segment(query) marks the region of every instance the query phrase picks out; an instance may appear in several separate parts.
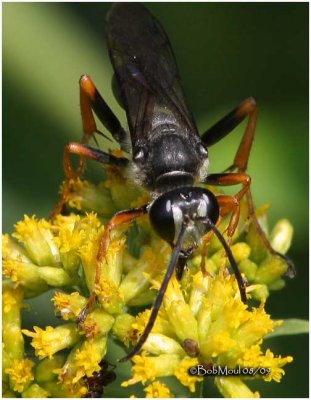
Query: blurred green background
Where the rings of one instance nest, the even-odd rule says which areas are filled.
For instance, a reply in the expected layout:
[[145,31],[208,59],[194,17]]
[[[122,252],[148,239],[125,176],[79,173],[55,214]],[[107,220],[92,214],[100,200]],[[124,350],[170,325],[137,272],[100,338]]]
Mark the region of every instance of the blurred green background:
[[[249,166],[256,205],[268,202],[272,205],[269,211],[271,226],[280,218],[286,217],[294,224],[295,234],[290,254],[297,267],[297,278],[287,283],[287,288],[273,294],[266,307],[274,318],[308,317],[308,53],[308,3],[148,3],[148,7],[161,22],[170,37],[178,63],[185,92],[201,133],[251,94],[257,98],[260,108],[257,132]],[[58,198],[58,189],[63,178],[62,159],[65,143],[81,139],[81,122],[79,112],[78,78],[84,73],[90,74],[106,100],[125,124],[125,115],[112,96],[111,85],[112,70],[108,57],[103,30],[105,13],[110,3],[3,3],[3,231],[12,232],[14,224],[26,214],[47,218]],[[306,335],[271,340],[269,344],[277,354],[294,354],[295,362],[286,367],[286,374],[281,384],[261,384],[260,389],[264,397],[308,397],[308,340]],[[219,172],[231,164],[240,139],[243,128],[239,129],[210,149],[211,172]],[[90,170],[98,180],[102,172],[90,165]]]

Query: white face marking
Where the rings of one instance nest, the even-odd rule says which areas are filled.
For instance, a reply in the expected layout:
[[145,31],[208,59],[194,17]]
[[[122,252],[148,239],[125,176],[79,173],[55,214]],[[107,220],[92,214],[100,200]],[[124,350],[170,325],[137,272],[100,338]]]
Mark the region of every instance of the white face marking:
[[207,215],[207,206],[206,201],[202,200],[199,203],[197,210],[198,216],[201,217],[206,217]]
[[183,220],[183,214],[181,209],[177,206],[172,206],[172,210],[174,222],[175,232],[175,236],[174,241],[176,241],[180,232]]
[[209,199],[207,195],[203,193],[203,196],[202,196],[207,204],[208,202],[209,204]]
[[[168,213],[171,209],[171,201],[169,200],[167,200],[166,205],[166,210]],[[173,214],[174,216],[174,211]]]

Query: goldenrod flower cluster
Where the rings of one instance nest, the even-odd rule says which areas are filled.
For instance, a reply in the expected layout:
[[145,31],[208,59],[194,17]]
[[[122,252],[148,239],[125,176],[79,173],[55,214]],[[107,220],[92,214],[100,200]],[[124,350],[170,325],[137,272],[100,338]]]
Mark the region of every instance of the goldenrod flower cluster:
[[[88,380],[101,370],[100,363],[106,356],[110,338],[118,339],[126,348],[136,343],[148,321],[153,301],[163,279],[171,254],[171,248],[152,232],[147,218],[143,218],[134,228],[124,227],[117,228],[112,232],[110,245],[102,265],[99,285],[93,288],[98,247],[107,219],[117,210],[145,204],[146,195],[133,188],[127,189],[122,179],[114,173],[113,178],[98,186],[78,180],[72,182],[69,204],[80,212],[57,217],[53,222],[28,216],[16,224],[14,234],[3,236],[3,387],[3,397],[82,397],[88,394]],[[133,357],[132,376],[120,383],[130,397],[133,385],[143,385],[146,397],[152,398],[176,396],[164,378],[172,377],[193,394],[205,378],[188,372],[199,365],[254,368],[266,368],[269,373],[245,378],[241,376],[215,376],[214,381],[221,394],[226,397],[258,397],[260,393],[251,391],[246,384],[248,379],[261,379],[279,382],[284,374],[283,366],[293,360],[290,356],[275,356],[271,350],[262,350],[263,338],[282,322],[274,321],[265,312],[264,305],[270,291],[284,287],[283,276],[288,266],[278,257],[271,257],[257,240],[251,225],[245,231],[246,219],[241,218],[238,232],[234,238],[232,252],[249,284],[247,291],[253,306],[242,304],[234,276],[229,274],[225,253],[216,239],[212,238],[204,264],[207,274],[201,272],[202,259],[200,249],[192,257],[181,281],[172,278],[155,324],[140,353]],[[40,321],[30,330],[22,329],[21,320],[24,299],[36,297],[54,288],[51,304],[62,320],[58,326],[40,326]],[[276,225],[270,237],[275,250],[285,253],[291,241],[292,227],[284,219]],[[87,302],[89,293],[94,289],[98,300],[81,324],[77,325],[77,317]],[[25,355],[24,336],[30,338],[36,360]],[[137,307],[144,311],[136,313]]]

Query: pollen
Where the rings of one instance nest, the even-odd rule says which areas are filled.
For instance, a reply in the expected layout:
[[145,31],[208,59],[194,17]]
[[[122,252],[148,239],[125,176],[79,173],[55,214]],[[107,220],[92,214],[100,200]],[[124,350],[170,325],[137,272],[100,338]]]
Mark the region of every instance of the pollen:
[[[131,324],[131,329],[128,334],[130,339],[131,343],[136,343],[136,342],[143,332],[149,320],[151,312],[151,309],[147,309],[136,316],[135,321]],[[155,322],[151,332],[155,333],[168,334],[172,334],[173,331],[171,325],[167,320],[165,310],[161,309]]]
[[121,386],[126,387],[140,382],[144,384],[148,381],[152,381],[159,377],[163,377],[173,375],[175,370],[179,365],[181,360],[179,356],[172,354],[153,357],[146,356],[146,352],[141,355],[134,356],[132,360],[134,364],[132,368],[133,373],[133,377],[129,380],[122,383]]
[[30,360],[26,359],[20,360],[14,360],[11,367],[4,370],[10,377],[11,383],[12,381],[13,390],[19,392],[23,392],[29,383],[34,380],[34,376],[32,372],[32,368],[36,365]]
[[76,226],[74,230],[69,230],[64,228],[60,230],[59,237],[59,248],[62,253],[65,253],[71,251],[78,250],[81,245],[86,238],[86,233],[83,229],[79,230]]
[[3,312],[6,313],[10,313],[15,307],[18,304],[16,299],[13,297],[11,292],[7,291],[3,292],[2,298]]
[[[135,340],[136,337],[136,340],[140,337],[144,330],[150,318],[151,310],[149,309],[143,312],[139,313],[136,317],[135,322],[132,323],[132,327],[130,337]],[[152,331],[156,331],[154,327]]]
[[103,357],[103,353],[98,345],[98,341],[89,340],[84,342],[82,348],[77,350],[75,357],[74,364],[77,371],[75,378],[73,379],[73,383],[77,383],[83,376],[91,377],[93,373],[100,371],[100,367],[99,363]]
[[94,288],[95,292],[98,297],[103,308],[108,312],[113,314],[117,314],[121,312],[123,307],[123,298],[121,294],[116,286],[112,281],[102,278],[101,277],[99,284]]
[[216,357],[232,348],[232,347],[235,343],[235,342],[230,336],[229,332],[225,331],[220,331],[222,332],[215,333],[211,338],[209,342],[209,347],[210,345],[209,351],[206,347],[204,351],[208,351],[211,354],[211,357]]
[[269,368],[270,372],[262,377],[267,382],[273,381],[280,382],[281,378],[285,373],[282,367],[288,363],[290,363],[293,361],[293,357],[289,356],[283,357],[279,356],[275,357],[273,353],[269,348],[264,354],[258,345],[256,346],[252,346],[246,350],[242,358],[238,361],[241,366],[254,367],[255,369],[258,365],[263,368]]
[[34,326],[34,332],[25,329],[21,331],[26,335],[33,338],[31,344],[35,349],[36,354],[40,359],[47,357],[52,358],[53,354],[65,348],[70,347],[76,343],[80,338],[80,336],[76,329],[75,324],[69,324],[55,327],[47,326],[45,330],[41,329],[40,327]]
[[59,253],[51,230],[52,226],[51,223],[43,219],[37,220],[34,215],[30,218],[26,214],[23,221],[18,222],[15,226],[16,232],[11,235],[23,244],[31,259],[38,265],[56,265],[59,261]]
[[75,319],[79,314],[82,309],[86,304],[87,300],[77,292],[74,292],[70,294],[63,293],[61,292],[57,292],[52,299],[53,302],[56,309],[61,315],[64,320]]
[[190,368],[199,364],[199,362],[197,358],[191,358],[185,357],[178,366],[175,370],[174,374],[181,384],[188,387],[191,392],[195,392],[195,386],[197,382],[201,382],[203,379],[202,377],[198,377],[192,376],[188,372]]
[[20,277],[20,266],[24,265],[21,263],[19,263],[13,260],[4,260],[3,263],[3,273],[6,277],[10,278],[13,282],[18,282],[21,280]]
[[159,381],[155,381],[149,385],[144,389],[146,398],[170,398],[174,397],[167,386],[163,383]]
[[30,218],[29,216],[25,215],[23,221],[19,221],[15,226],[15,228],[16,232],[12,235],[16,238],[21,242],[24,242],[28,240],[33,238],[36,234],[40,234],[44,235],[47,231],[51,229],[51,223],[50,223],[45,220],[39,220],[39,221],[33,216]]

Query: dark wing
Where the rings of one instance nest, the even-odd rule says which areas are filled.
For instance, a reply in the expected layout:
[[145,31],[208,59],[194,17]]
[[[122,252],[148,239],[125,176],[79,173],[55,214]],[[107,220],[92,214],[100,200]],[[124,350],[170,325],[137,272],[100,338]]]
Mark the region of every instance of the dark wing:
[[174,56],[168,39],[163,29],[159,23],[141,3],[118,3],[113,5],[107,15],[106,24],[106,32],[111,60],[114,67],[121,94],[121,99],[125,107],[133,144],[145,137],[148,132],[156,125],[161,117],[166,123],[171,121],[197,134],[197,130],[192,116],[187,106],[181,86]]

